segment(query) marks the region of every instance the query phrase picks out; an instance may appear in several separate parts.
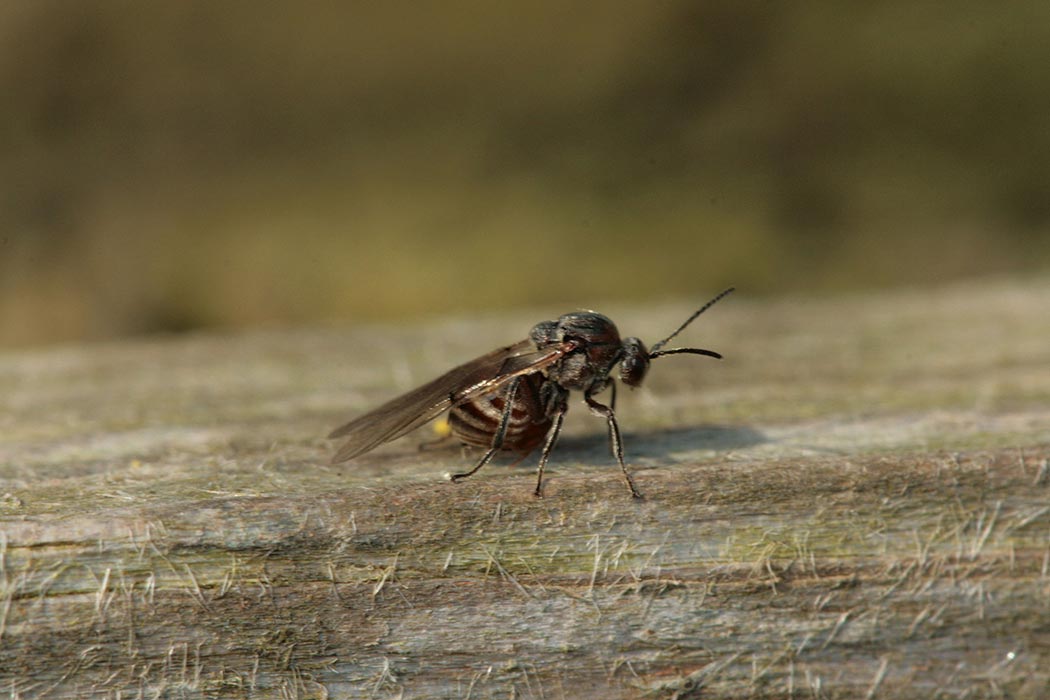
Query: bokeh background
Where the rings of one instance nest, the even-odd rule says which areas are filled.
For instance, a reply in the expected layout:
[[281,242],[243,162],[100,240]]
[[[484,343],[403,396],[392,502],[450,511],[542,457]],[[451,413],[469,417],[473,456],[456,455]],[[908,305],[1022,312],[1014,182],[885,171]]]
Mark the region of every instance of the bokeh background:
[[705,299],[731,282],[757,296],[802,290],[820,293],[1050,270],[1050,4],[1046,0],[864,3],[763,1],[282,3],[199,0],[15,0],[0,4],[0,343],[8,347],[214,327],[391,319],[563,303],[574,309],[608,300]]

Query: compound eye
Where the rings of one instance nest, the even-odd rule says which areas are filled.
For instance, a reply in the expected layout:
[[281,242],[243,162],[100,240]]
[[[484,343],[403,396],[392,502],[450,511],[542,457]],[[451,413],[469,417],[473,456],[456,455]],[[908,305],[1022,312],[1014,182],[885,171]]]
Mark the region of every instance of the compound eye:
[[621,382],[630,387],[637,387],[642,383],[648,370],[650,362],[647,349],[638,338],[629,337],[623,340],[623,357],[621,361],[619,374]]

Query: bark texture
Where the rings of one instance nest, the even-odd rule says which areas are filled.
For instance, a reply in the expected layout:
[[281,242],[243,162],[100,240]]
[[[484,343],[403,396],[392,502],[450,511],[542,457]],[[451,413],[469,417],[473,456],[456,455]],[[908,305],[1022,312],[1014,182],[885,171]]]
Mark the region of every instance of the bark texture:
[[[0,354],[0,687],[13,698],[636,697],[1047,697],[1050,680],[1050,285],[1044,280],[997,281],[827,299],[725,300],[686,332],[682,342],[721,351],[726,360],[679,356],[656,360],[645,388],[617,397],[628,462],[646,500],[632,501],[605,444],[605,423],[574,402],[549,469],[545,499],[532,497],[534,456],[517,467],[499,461],[460,485],[441,479],[472,461],[457,448],[416,449],[434,436],[424,430],[342,466],[326,463],[335,446],[321,438],[342,421],[483,351],[522,338],[534,322],[562,312],[448,320],[412,327],[327,328],[147,340]],[[691,312],[692,303],[604,310],[626,335],[661,338]]]

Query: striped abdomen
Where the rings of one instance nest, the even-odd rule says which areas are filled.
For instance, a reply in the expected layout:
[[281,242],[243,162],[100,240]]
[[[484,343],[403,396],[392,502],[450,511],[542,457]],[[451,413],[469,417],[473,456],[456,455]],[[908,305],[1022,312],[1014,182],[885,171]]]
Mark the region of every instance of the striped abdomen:
[[[518,384],[502,446],[503,450],[526,454],[542,444],[553,419],[547,415],[540,397],[540,388],[547,379],[539,372],[523,376]],[[487,448],[491,448],[506,404],[506,396],[509,386],[499,391],[484,395],[450,409],[449,422],[453,435],[466,445]]]

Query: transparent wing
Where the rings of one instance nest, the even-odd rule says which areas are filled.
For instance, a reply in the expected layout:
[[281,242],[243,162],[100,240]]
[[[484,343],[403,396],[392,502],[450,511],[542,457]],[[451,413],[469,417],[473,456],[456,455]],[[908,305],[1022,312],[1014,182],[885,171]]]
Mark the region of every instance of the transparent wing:
[[347,438],[333,458],[333,463],[347,461],[406,434],[436,417],[449,408],[498,389],[515,377],[541,370],[554,362],[576,346],[570,341],[538,352],[529,341],[525,340],[510,346],[503,347],[456,367],[437,378],[392,400],[332,431],[328,438]]

